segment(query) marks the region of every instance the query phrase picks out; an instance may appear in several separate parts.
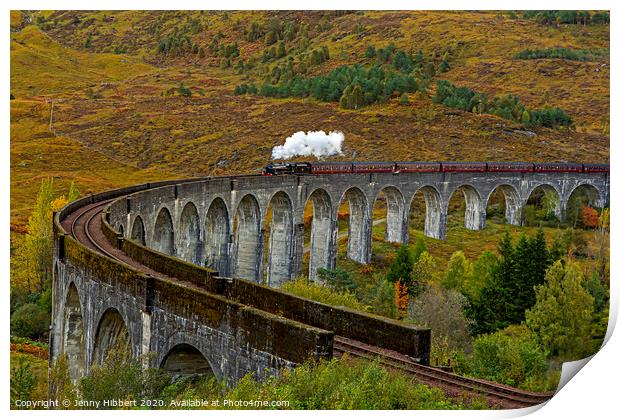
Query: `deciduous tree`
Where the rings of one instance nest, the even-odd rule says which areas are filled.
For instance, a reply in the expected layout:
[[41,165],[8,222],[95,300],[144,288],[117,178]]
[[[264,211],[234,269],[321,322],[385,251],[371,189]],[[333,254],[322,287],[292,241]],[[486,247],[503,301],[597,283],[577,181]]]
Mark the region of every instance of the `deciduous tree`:
[[470,276],[471,268],[470,263],[462,251],[455,251],[452,255],[448,263],[447,269],[442,281],[442,285],[447,289],[451,289],[463,292],[465,288],[466,279]]
[[526,322],[530,329],[536,333],[543,346],[553,354],[561,357],[566,360],[584,357],[592,353],[591,328],[594,299],[582,286],[583,276],[578,267],[573,262],[567,262],[565,268],[559,260],[548,270],[544,284],[535,287],[536,303],[533,308],[526,313]]

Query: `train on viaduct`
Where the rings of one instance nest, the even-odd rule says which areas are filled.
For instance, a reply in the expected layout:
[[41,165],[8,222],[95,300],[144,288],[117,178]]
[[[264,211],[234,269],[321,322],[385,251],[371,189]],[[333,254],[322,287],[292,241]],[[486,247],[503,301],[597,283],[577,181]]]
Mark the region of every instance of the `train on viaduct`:
[[[408,242],[408,213],[414,197],[421,194],[426,204],[424,235],[441,240],[446,237],[448,205],[454,192],[462,190],[465,200],[465,229],[484,229],[487,203],[494,190],[503,191],[507,224],[520,225],[522,210],[533,191],[539,189],[557,195],[556,215],[563,219],[569,199],[578,189],[584,191],[594,207],[609,206],[609,169],[607,165],[556,165],[545,170],[531,166],[519,169],[463,164],[428,170],[401,170],[395,162],[390,169],[375,167],[376,163],[357,163],[341,170],[279,166],[266,167],[264,174],[165,181],[144,184],[83,197],[54,214],[53,307],[50,341],[50,361],[65,353],[73,380],[86,375],[93,364],[101,363],[107,351],[120,340],[126,340],[134,356],[151,355],[150,364],[178,374],[209,373],[232,384],[249,372],[262,379],[310,359],[332,358],[335,343],[343,340],[388,349],[421,364],[429,364],[430,330],[393,320],[305,299],[278,290],[283,283],[302,275],[317,279],[317,268],[334,268],[336,263],[339,204],[347,201],[350,207],[347,257],[362,264],[372,261],[372,208],[380,195],[387,203],[386,241],[400,243]],[[304,209],[312,203],[308,272],[304,272]]]

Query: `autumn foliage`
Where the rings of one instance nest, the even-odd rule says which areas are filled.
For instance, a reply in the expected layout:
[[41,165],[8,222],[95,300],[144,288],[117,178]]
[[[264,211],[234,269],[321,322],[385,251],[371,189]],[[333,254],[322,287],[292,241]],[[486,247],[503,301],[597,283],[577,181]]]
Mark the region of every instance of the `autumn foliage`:
[[585,228],[591,228],[593,229],[598,227],[599,223],[599,214],[596,209],[593,208],[586,205],[582,205],[581,210],[582,219],[582,223]]
[[49,350],[44,348],[25,342],[27,343],[10,343],[10,351],[12,352],[25,353],[30,354],[37,357],[42,359],[47,360],[49,356]]
[[395,289],[395,301],[398,312],[399,319],[402,319],[406,317],[409,303],[409,293],[407,285],[405,283],[401,283],[400,280],[397,280],[394,285]]

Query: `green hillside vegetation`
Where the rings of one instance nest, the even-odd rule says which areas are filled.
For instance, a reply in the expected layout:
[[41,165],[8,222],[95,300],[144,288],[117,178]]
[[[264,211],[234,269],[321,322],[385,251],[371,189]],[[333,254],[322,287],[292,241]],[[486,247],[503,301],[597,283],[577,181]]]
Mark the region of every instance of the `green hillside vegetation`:
[[516,54],[514,58],[521,59],[540,59],[544,58],[573,60],[578,61],[596,61],[609,56],[609,49],[578,50],[575,50],[567,48],[550,48],[548,49],[526,49]]
[[436,103],[474,113],[489,113],[510,120],[522,123],[526,127],[542,126],[552,128],[561,126],[568,127],[572,126],[572,119],[561,108],[526,109],[517,97],[510,95],[494,97],[490,100],[485,93],[477,93],[465,87],[457,87],[444,80],[437,82],[437,91],[432,100]]

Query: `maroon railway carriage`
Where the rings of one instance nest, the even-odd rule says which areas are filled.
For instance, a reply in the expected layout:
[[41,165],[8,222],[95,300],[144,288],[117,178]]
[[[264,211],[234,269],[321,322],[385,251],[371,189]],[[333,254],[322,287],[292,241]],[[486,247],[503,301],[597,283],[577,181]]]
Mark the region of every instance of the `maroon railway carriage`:
[[351,173],[353,169],[353,164],[350,162],[317,162],[315,163],[311,163],[311,168],[310,173],[315,174],[322,174],[345,173]]
[[488,162],[487,165],[487,171],[492,172],[534,172],[534,163],[516,162]]
[[396,171],[405,173],[412,172],[441,172],[441,163],[437,162],[396,162]]
[[485,172],[487,169],[487,164],[484,162],[442,162],[441,167],[442,171],[447,172]]
[[583,172],[589,173],[596,172],[609,172],[609,164],[584,164],[583,167]]
[[371,173],[369,172],[378,173],[392,173],[396,171],[396,166],[394,162],[363,162],[361,163],[353,163],[352,172],[357,173]]
[[584,166],[580,164],[566,163],[535,163],[534,166],[534,171],[537,172],[582,172]]

